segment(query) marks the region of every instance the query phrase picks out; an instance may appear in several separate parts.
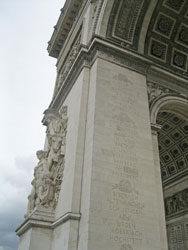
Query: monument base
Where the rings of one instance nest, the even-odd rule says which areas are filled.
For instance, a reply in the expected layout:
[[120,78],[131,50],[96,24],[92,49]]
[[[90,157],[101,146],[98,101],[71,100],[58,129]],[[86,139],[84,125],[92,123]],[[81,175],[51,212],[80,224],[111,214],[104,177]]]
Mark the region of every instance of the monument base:
[[19,244],[19,250],[32,250],[30,249],[40,250],[42,249],[49,250],[51,249],[52,235],[52,224],[54,220],[54,212],[52,209],[43,207],[37,207],[25,220],[21,225],[16,231],[17,235],[20,237]]

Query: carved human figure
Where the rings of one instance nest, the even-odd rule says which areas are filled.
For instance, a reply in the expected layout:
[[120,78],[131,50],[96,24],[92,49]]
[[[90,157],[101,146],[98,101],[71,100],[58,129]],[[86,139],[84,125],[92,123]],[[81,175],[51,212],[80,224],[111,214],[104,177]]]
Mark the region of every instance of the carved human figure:
[[47,131],[47,135],[50,135],[51,136],[60,134],[61,130],[61,120],[60,120],[58,116],[58,118],[47,116],[46,116],[45,120],[46,118]]
[[34,170],[34,178],[32,182],[32,189],[31,193],[28,198],[29,199],[28,203],[27,216],[32,212],[35,207],[40,206],[49,207],[55,208],[58,201],[59,194],[63,176],[64,165],[65,145],[65,139],[67,131],[67,107],[63,107],[60,112],[52,110],[46,110],[45,115],[44,121],[44,125],[47,125],[47,129],[48,151],[41,150],[37,151],[38,163]]
[[48,206],[54,207],[53,206],[54,199],[55,195],[55,183],[53,179],[52,173],[51,173],[48,171],[47,170],[44,174],[43,178],[44,180],[44,184],[43,195],[41,201],[41,205]]
[[51,138],[51,142],[49,151],[48,160],[48,170],[51,171],[51,169],[55,167],[57,164],[59,160],[59,157],[61,153],[62,139],[62,137],[54,136],[52,137]]
[[173,213],[176,213],[178,210],[177,198],[174,196],[173,199]]
[[172,198],[170,198],[166,200],[166,213],[167,215],[171,215],[173,212],[173,202]]
[[42,184],[42,180],[43,170],[44,172],[46,168],[47,170],[47,152],[42,150],[40,150],[36,152],[37,157],[39,161],[37,165],[34,170],[34,178],[31,183],[32,185],[32,189],[30,195],[28,196],[28,200],[27,215],[32,212],[36,205],[40,203],[40,192]]
[[30,214],[33,210],[35,207],[36,192],[35,184],[35,180],[32,180],[31,185],[32,183],[32,189],[30,195],[28,197],[28,202],[27,211],[26,215]]
[[61,112],[62,122],[62,141],[60,154],[63,156],[64,156],[65,152],[65,144],[67,129],[67,123],[68,119],[67,114],[67,107],[65,107],[67,106],[63,107],[61,111],[59,112]]
[[184,196],[184,192],[182,193],[177,194],[178,202],[178,210],[181,210],[187,208],[187,206]]
[[48,169],[47,163],[48,165],[47,160],[48,153],[47,151],[39,150],[36,152],[37,157],[39,161],[37,165],[38,169],[37,171],[41,173],[37,173],[40,174],[46,169]]

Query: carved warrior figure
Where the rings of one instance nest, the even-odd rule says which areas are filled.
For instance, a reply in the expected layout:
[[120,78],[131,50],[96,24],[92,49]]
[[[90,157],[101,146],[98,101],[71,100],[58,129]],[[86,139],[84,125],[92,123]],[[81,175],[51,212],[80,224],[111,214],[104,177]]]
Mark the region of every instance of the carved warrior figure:
[[56,111],[52,110],[47,110],[44,112],[45,116],[43,122],[43,124],[47,126],[46,134],[47,136],[48,150],[46,151],[41,150],[37,152],[37,157],[39,161],[37,165],[34,170],[34,178],[32,182],[32,189],[31,193],[28,198],[28,207],[26,217],[32,212],[35,207],[40,206],[55,208],[57,204],[61,185],[63,176],[64,165],[65,147],[65,141],[67,130],[67,107],[63,107],[60,113]]
[[170,216],[175,214],[179,212],[188,210],[188,189],[186,189],[182,191],[176,194],[175,194],[171,197],[166,198],[165,201],[166,216]]

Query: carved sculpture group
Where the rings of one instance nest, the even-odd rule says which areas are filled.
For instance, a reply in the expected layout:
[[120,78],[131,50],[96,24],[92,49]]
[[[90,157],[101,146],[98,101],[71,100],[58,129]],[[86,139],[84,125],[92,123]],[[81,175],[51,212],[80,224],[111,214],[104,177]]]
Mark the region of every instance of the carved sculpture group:
[[67,108],[65,105],[60,112],[55,111],[49,109],[45,111],[45,116],[43,122],[43,124],[47,126],[46,134],[47,136],[47,151],[41,150],[37,151],[37,157],[39,161],[37,165],[34,170],[34,178],[31,183],[32,185],[32,189],[31,193],[28,198],[28,205],[26,217],[33,211],[35,207],[40,206],[55,208],[57,204],[58,199],[63,176],[64,165],[65,147],[65,142],[67,130]]
[[172,196],[165,199],[165,204],[166,216],[171,216],[183,211],[187,211],[188,209],[188,189],[186,189]]

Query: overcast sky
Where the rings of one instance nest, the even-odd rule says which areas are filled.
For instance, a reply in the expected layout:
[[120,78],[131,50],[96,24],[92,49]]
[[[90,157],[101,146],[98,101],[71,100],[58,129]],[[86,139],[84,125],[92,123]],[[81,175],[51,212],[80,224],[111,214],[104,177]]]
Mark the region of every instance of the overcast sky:
[[46,50],[48,42],[53,31],[53,26],[55,25],[60,14],[60,10],[65,2],[61,0],[0,0],[0,28],[1,32],[0,47],[0,111],[1,115],[0,130],[0,229],[0,250],[16,250],[18,239],[14,231],[23,221],[23,217],[25,213],[27,204],[27,197],[30,193],[31,185],[30,183],[33,177],[33,170],[37,163],[35,152],[43,148],[45,132],[45,128],[41,123],[43,111],[47,108],[51,100],[56,76],[55,59],[49,56]]

